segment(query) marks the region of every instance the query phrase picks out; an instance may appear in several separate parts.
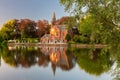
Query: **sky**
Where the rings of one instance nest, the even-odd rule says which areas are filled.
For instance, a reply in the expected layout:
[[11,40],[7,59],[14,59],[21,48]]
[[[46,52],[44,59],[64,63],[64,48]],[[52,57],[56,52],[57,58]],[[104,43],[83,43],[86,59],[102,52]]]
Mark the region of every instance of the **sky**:
[[52,13],[55,12],[56,16],[57,20],[58,19],[64,16],[68,16],[70,14],[64,11],[64,7],[60,5],[59,0],[0,0],[0,27],[7,21],[11,19],[26,19],[26,18],[36,21],[40,20],[44,20],[44,19],[49,21],[50,22],[52,17]]

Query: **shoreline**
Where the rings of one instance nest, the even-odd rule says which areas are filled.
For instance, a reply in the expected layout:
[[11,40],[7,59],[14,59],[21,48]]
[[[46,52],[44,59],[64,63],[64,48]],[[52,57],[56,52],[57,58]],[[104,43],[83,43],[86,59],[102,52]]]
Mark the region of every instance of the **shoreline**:
[[92,48],[90,47],[97,48],[103,48],[108,46],[104,44],[75,44],[61,43],[50,43],[46,44],[42,43],[8,43],[7,45],[11,47],[18,46],[27,46],[25,47],[29,46],[38,47],[36,46],[40,47],[38,46],[48,47],[52,47],[50,46],[55,47],[69,47],[70,45],[70,47],[83,48]]

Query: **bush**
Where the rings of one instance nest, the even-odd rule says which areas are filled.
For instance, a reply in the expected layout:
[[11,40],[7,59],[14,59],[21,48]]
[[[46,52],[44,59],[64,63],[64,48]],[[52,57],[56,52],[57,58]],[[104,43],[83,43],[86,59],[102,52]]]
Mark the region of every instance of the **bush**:
[[84,36],[80,36],[80,39],[81,43],[89,43],[90,42],[88,37]]
[[71,39],[70,35],[68,33],[65,38],[67,41],[70,41]]
[[85,36],[81,35],[76,35],[73,37],[73,41],[75,41],[77,43],[89,43],[89,38]]
[[23,43],[21,42],[25,43],[29,42],[30,43],[35,43],[39,42],[39,39],[37,38],[25,38],[21,39],[18,39],[15,41],[19,42]]
[[73,38],[73,41],[80,43],[81,42],[80,37],[79,35],[75,35]]

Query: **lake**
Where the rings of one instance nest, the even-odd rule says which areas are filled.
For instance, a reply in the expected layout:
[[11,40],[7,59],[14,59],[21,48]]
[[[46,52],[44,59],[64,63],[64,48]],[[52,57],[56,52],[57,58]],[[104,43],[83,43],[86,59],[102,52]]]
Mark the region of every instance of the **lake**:
[[29,47],[23,46],[16,46],[12,47],[5,47],[0,49],[0,80],[118,80],[120,79],[120,75],[119,62],[120,58],[119,54],[115,55],[109,52],[108,50],[104,49],[92,49],[79,48],[81,49],[68,47],[47,46],[43,47],[38,46],[34,47],[30,46]]

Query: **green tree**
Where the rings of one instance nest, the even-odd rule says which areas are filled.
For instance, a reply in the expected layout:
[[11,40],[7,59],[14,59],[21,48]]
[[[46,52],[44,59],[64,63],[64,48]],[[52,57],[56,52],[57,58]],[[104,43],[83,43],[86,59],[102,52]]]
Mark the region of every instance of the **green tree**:
[[3,39],[2,41],[2,37],[0,33],[0,44],[1,46]]
[[118,0],[68,0],[70,1],[66,0],[60,0],[60,3],[65,6],[65,10],[67,11],[71,11],[75,13],[74,14],[80,17],[86,15],[87,13],[91,13],[95,15],[98,19],[98,20],[102,21],[103,24],[106,24],[110,26],[111,24],[111,26],[115,26],[119,25],[117,24],[120,20],[120,11],[119,13],[120,7],[120,1]]
[[80,20],[80,26],[78,27],[80,35],[81,33],[84,39],[85,36],[85,38],[89,38],[89,41],[93,43],[100,43],[101,38],[101,34],[103,26],[98,22],[96,20],[95,16],[91,14],[88,14],[87,16]]
[[80,43],[80,36],[76,35],[73,37],[73,41],[78,42],[76,43]]
[[18,20],[13,19],[15,20],[10,20],[5,23],[2,27],[0,31],[0,34],[3,34],[1,35],[3,40],[13,39],[14,37],[14,30],[16,25],[16,21]]
[[65,38],[67,41],[70,41],[71,39],[70,35],[68,33]]
[[[68,11],[75,13],[73,14],[76,15],[78,19],[82,19],[84,17],[88,14],[90,14],[94,15],[95,19],[96,18],[94,22],[95,23],[99,23],[95,25],[99,25],[103,26],[102,30],[101,31],[102,42],[104,43],[108,43],[112,40],[114,40],[111,38],[117,39],[118,36],[117,37],[115,36],[114,35],[120,35],[117,33],[116,34],[116,29],[119,29],[120,25],[119,26],[120,20],[120,0],[68,0],[70,1],[66,0],[60,0],[60,3],[65,6],[65,10]],[[89,32],[89,25],[86,24],[86,26],[88,29]],[[93,35],[97,34],[95,33],[91,34]],[[115,34],[113,35],[113,32]],[[92,22],[91,23],[92,25]]]

